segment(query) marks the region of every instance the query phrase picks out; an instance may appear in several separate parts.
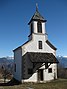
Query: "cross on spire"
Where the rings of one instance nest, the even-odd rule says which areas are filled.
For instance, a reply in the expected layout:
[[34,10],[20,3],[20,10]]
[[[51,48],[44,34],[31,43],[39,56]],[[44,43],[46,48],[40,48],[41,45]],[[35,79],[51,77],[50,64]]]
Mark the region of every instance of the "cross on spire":
[[38,11],[38,3],[36,3],[36,11]]

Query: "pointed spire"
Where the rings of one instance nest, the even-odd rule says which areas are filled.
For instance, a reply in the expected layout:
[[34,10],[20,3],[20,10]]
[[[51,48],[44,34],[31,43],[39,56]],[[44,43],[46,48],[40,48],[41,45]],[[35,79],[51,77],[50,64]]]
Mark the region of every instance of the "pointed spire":
[[36,3],[36,11],[38,11],[38,3]]
[[41,15],[38,10],[38,4],[36,2],[36,10],[29,23],[28,22],[28,26],[31,22],[31,21],[35,20],[33,21],[38,20],[36,21],[40,20],[44,22],[48,21],[44,19]]

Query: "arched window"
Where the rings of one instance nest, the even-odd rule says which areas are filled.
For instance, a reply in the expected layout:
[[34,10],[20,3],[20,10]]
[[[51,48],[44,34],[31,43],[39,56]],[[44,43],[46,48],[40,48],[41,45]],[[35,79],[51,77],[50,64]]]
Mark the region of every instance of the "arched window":
[[42,33],[42,23],[39,21],[38,20],[37,27],[38,33]]

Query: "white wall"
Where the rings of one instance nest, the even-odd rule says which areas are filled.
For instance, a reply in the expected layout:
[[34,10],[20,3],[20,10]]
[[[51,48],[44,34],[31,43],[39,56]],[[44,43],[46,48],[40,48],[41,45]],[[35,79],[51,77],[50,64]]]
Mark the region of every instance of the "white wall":
[[[26,44],[22,46],[22,52],[23,50],[22,54],[23,52],[22,56],[23,55],[27,52],[36,52],[49,53],[53,53],[55,56],[55,50],[52,49],[45,41],[45,36],[44,35],[40,35],[39,33],[39,35],[35,34],[31,35],[33,36],[32,40]],[[38,46],[38,41],[42,41],[43,47],[43,49],[39,49]]]
[[34,31],[32,32],[37,33],[37,22],[35,21],[33,21],[33,27]]
[[18,48],[15,52],[14,50],[14,62],[16,65],[16,73],[14,70],[14,78],[20,81],[21,79],[21,74],[22,70],[21,72],[22,64],[21,66],[22,61],[21,63],[22,56],[22,52],[20,51],[22,51],[20,47],[19,50]]
[[35,72],[29,79],[25,79],[21,81],[23,82],[37,82],[37,72]]
[[48,81],[53,80],[55,75],[56,75],[56,80],[57,78],[57,71],[56,64],[54,63],[50,65],[49,68],[52,68],[52,73],[48,73],[48,69],[45,69],[44,72],[44,81]]
[[45,34],[46,32],[44,31],[46,31],[45,27],[45,23],[43,21],[42,26],[42,33]]

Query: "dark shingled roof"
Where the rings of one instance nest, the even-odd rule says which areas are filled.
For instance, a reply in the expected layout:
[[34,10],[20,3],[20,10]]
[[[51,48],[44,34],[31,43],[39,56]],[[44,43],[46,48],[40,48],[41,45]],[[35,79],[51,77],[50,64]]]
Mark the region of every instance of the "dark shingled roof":
[[44,19],[38,11],[36,11],[33,16],[32,19],[37,19],[44,20]]
[[46,42],[52,49],[57,50],[57,48],[52,45],[47,39]]
[[41,15],[37,9],[36,11],[32,17],[29,23],[27,24],[30,24],[32,20],[36,21],[40,20],[41,21],[46,22],[46,21]]
[[51,53],[42,53],[34,52],[36,53],[32,52],[27,52],[23,57],[24,59],[27,58],[31,60],[31,62],[36,63],[34,62],[39,63],[58,63],[58,61],[56,57]]

